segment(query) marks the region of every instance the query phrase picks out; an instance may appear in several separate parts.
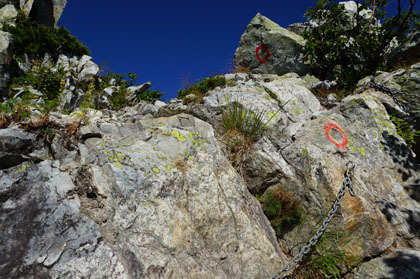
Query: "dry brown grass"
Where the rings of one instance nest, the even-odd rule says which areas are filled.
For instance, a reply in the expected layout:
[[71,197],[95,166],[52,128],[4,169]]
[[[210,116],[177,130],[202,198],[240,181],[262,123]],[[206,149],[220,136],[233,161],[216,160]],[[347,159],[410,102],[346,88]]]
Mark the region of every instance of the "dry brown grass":
[[245,160],[247,155],[250,151],[252,147],[253,143],[252,138],[246,137],[243,133],[236,129],[227,131],[220,139],[225,155],[229,160],[234,168],[239,172],[241,172],[243,163]]

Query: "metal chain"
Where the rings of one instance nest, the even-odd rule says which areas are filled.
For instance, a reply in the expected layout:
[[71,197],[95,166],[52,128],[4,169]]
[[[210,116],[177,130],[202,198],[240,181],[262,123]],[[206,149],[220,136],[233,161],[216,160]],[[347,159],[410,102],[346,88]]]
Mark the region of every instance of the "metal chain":
[[288,263],[280,270],[275,272],[272,277],[272,279],[277,279],[282,278],[285,273],[296,265],[303,257],[306,254],[310,251],[311,247],[315,245],[327,228],[332,218],[343,198],[347,188],[351,196],[355,196],[355,194],[352,185],[352,178],[355,166],[355,164],[351,161],[346,164],[345,179],[336,199],[327,215],[322,224],[318,229],[316,233],[312,236],[306,245],[302,247],[299,253]]

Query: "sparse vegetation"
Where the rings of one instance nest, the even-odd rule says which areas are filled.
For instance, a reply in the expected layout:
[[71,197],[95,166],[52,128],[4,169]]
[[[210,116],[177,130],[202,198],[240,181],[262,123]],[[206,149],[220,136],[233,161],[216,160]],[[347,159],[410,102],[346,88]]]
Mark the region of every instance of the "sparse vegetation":
[[299,266],[295,269],[290,277],[293,279],[317,279],[332,278],[336,279],[341,278],[343,274],[351,270],[360,263],[362,259],[354,254],[355,253],[350,246],[351,238],[348,233],[337,227],[329,227],[326,231],[312,248],[308,254],[304,256]]
[[212,77],[206,78],[202,81],[192,86],[177,92],[179,100],[180,99],[184,99],[187,95],[192,94],[196,96],[198,97],[196,98],[201,98],[209,91],[214,89],[219,86],[223,87],[227,85],[227,80],[223,77],[217,76],[219,77]]
[[69,32],[66,28],[61,26],[57,28],[47,26],[31,22],[21,10],[19,10],[15,26],[7,25],[3,27],[3,30],[12,34],[14,43],[14,51],[17,56],[27,54],[33,58],[42,58],[47,52],[54,57],[58,57],[59,54],[65,54],[69,56],[76,56],[89,55],[90,51],[87,46],[86,46]]
[[277,186],[274,190],[269,190],[258,200],[261,202],[262,206],[264,212],[271,224],[277,236],[277,237],[281,238],[284,233],[293,227],[297,225],[302,221],[304,212],[302,208],[300,207],[300,203],[295,199],[293,194],[286,191],[280,186]]
[[397,132],[404,140],[410,148],[414,145],[416,144],[415,138],[420,136],[420,131],[414,131],[413,129],[407,121],[401,118],[394,114],[389,114],[391,120],[395,126],[397,130]]

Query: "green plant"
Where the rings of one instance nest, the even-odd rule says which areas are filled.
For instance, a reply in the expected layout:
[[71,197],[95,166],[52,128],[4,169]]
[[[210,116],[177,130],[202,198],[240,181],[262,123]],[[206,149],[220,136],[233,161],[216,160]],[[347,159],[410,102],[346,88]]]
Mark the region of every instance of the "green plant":
[[[387,17],[384,9],[387,4],[387,0],[365,0],[361,2],[354,16],[350,17],[344,9],[344,5],[337,4],[337,1],[329,0],[318,0],[314,8],[307,9],[306,15],[309,20],[314,20],[320,24],[312,29],[303,33],[306,43],[304,50],[314,73],[321,79],[335,79],[341,89],[353,90],[357,81],[366,76],[374,74],[377,70],[385,68],[389,59],[397,50],[391,45],[396,39],[400,45],[408,40],[408,34],[413,27],[419,27],[420,11],[413,10],[416,0],[410,0],[410,6],[408,10],[402,11],[401,1],[398,1],[398,14],[392,17]],[[372,12],[363,16],[359,13],[370,8]],[[378,26],[378,22],[383,23]]]
[[348,233],[337,227],[330,227],[324,233],[318,241],[311,249],[308,254],[304,256],[300,264],[292,273],[291,278],[296,279],[304,278],[311,279],[335,278],[334,279],[342,278],[343,274],[353,269],[353,267],[360,263],[362,259],[360,256],[356,256],[350,245],[352,239]]
[[41,66],[39,61],[33,61],[34,65],[32,70],[26,73],[21,77],[14,78],[13,82],[10,88],[16,87],[20,87],[27,88],[31,87],[42,92],[44,100],[56,100],[58,96],[64,89],[64,81],[65,71],[60,68],[56,70],[49,67]]
[[160,100],[161,98],[165,93],[161,92],[157,90],[151,90],[149,89],[147,90],[141,94],[138,95],[137,98],[138,101],[142,100],[145,101],[152,102],[156,100]]
[[415,138],[420,136],[420,131],[414,131],[410,124],[405,120],[401,118],[394,114],[389,114],[391,120],[395,126],[398,134],[403,138],[406,143],[410,148],[414,145],[416,144]]
[[227,85],[227,82],[225,78],[221,76],[217,77],[212,77],[206,78],[200,82],[192,86],[177,92],[179,100],[185,98],[188,94],[193,94],[199,98],[202,98],[208,91],[212,90],[218,86],[223,87]]
[[259,200],[261,202],[263,210],[267,218],[270,222],[277,236],[281,238],[284,232],[298,224],[302,221],[304,210],[300,207],[300,203],[295,199],[293,194],[285,191],[282,187],[278,186],[272,190],[267,191]]
[[240,132],[249,139],[254,140],[263,134],[268,128],[270,121],[276,114],[275,112],[265,123],[264,118],[266,115],[266,113],[262,111],[255,111],[248,109],[244,108],[241,104],[235,102],[228,105],[227,109],[222,110],[222,119],[224,131],[227,132],[231,130],[236,130]]
[[12,34],[14,43],[14,51],[16,55],[20,55],[27,54],[33,57],[42,58],[46,52],[54,57],[58,57],[59,54],[65,54],[69,56],[76,56],[89,55],[90,51],[86,46],[75,37],[71,35],[69,31],[63,26],[56,28],[30,22],[30,21],[23,12],[19,10],[15,25],[16,26],[6,25],[2,29]]

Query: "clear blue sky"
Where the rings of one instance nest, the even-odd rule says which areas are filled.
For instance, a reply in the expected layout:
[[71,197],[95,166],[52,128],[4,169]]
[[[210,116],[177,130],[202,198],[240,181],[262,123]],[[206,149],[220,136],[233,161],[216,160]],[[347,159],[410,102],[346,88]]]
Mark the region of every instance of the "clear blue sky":
[[317,0],[297,0],[293,1],[273,0],[240,0],[186,1],[128,0],[124,1],[98,0],[68,0],[62,16],[58,24],[65,27],[90,48],[92,56],[97,64],[108,63],[110,70],[121,73],[133,72],[138,74],[138,84],[149,81],[153,82],[151,89],[156,89],[166,93],[164,99],[177,97],[176,92],[182,88],[182,79],[188,79],[192,82],[210,76],[212,72],[222,73],[227,71],[229,64],[233,64],[233,56],[242,35],[251,19],[259,12],[285,28],[292,23],[306,21],[303,16],[306,10],[315,4]]

